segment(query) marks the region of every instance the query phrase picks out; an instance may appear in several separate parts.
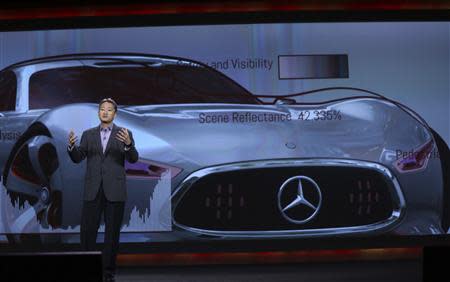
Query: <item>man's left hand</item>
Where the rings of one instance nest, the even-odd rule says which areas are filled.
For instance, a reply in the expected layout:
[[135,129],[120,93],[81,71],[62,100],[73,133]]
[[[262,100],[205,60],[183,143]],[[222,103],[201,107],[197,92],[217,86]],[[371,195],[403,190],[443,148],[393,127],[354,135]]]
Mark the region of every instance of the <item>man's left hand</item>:
[[125,128],[121,128],[117,134],[116,135],[116,139],[117,139],[122,142],[127,146],[130,146],[131,144],[131,139],[129,135],[128,130]]

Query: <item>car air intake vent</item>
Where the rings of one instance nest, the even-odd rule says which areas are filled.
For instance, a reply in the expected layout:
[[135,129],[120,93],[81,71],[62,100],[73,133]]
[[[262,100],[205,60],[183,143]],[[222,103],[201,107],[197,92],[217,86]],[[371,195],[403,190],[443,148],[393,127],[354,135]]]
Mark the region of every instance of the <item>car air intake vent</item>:
[[174,221],[181,226],[203,230],[226,231],[275,231],[308,230],[362,226],[378,223],[388,220],[399,207],[394,199],[398,199],[394,185],[383,173],[371,168],[339,166],[312,166],[251,168],[209,173],[199,178],[179,195],[175,204]]

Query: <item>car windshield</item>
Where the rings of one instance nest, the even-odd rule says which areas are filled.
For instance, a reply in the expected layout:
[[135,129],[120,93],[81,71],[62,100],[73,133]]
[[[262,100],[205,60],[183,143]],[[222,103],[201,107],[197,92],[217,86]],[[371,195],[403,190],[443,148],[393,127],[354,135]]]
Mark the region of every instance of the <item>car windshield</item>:
[[90,102],[97,103],[105,97],[110,97],[118,101],[120,105],[178,104],[183,103],[223,103],[246,104],[260,104],[259,100],[234,82],[214,70],[198,65],[158,64],[154,66],[138,65],[97,67],[93,66],[83,66],[48,69],[34,73],[30,78],[29,87],[29,109],[51,108],[65,104]]

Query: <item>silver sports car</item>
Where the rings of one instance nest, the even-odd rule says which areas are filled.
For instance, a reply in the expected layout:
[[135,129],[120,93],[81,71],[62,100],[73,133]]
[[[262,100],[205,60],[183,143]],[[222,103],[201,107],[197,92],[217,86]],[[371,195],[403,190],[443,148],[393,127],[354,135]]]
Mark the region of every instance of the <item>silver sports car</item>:
[[[5,233],[13,240],[17,234],[78,233],[85,164],[77,165],[71,162],[66,152],[68,132],[73,129],[79,137],[83,131],[98,124],[98,102],[104,97],[112,97],[120,104],[115,123],[132,130],[141,159],[135,164],[126,163],[128,195],[121,240],[134,240],[126,234],[145,234],[150,241],[204,240],[236,238],[270,238],[381,234],[404,235],[442,234],[447,232],[449,206],[448,175],[448,146],[414,111],[403,105],[367,90],[351,88],[331,88],[284,96],[256,96],[219,72],[199,62],[181,58],[153,55],[115,53],[111,54],[80,54],[41,58],[11,65],[0,72],[0,166],[2,170],[1,219]],[[332,97],[338,92],[347,96],[326,101],[302,103],[298,101],[304,94],[327,93]]]

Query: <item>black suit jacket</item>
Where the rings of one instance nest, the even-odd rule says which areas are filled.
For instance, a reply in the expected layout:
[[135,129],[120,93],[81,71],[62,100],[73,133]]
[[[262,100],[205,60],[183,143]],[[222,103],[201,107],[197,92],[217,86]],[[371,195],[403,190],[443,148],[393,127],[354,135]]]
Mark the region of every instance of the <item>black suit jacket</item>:
[[114,137],[121,128],[113,124],[112,130],[104,154],[101,143],[100,125],[89,129],[83,132],[80,142],[80,146],[75,145],[71,151],[68,150],[69,155],[73,162],[78,163],[87,158],[87,164],[84,185],[84,200],[89,201],[94,200],[101,185],[101,183],[106,197],[109,201],[126,201],[127,196],[126,185],[126,177],[124,165],[126,160],[131,163],[138,161],[138,153],[135,146],[131,131],[128,130],[131,140],[131,146],[129,150],[125,152],[125,144]]

